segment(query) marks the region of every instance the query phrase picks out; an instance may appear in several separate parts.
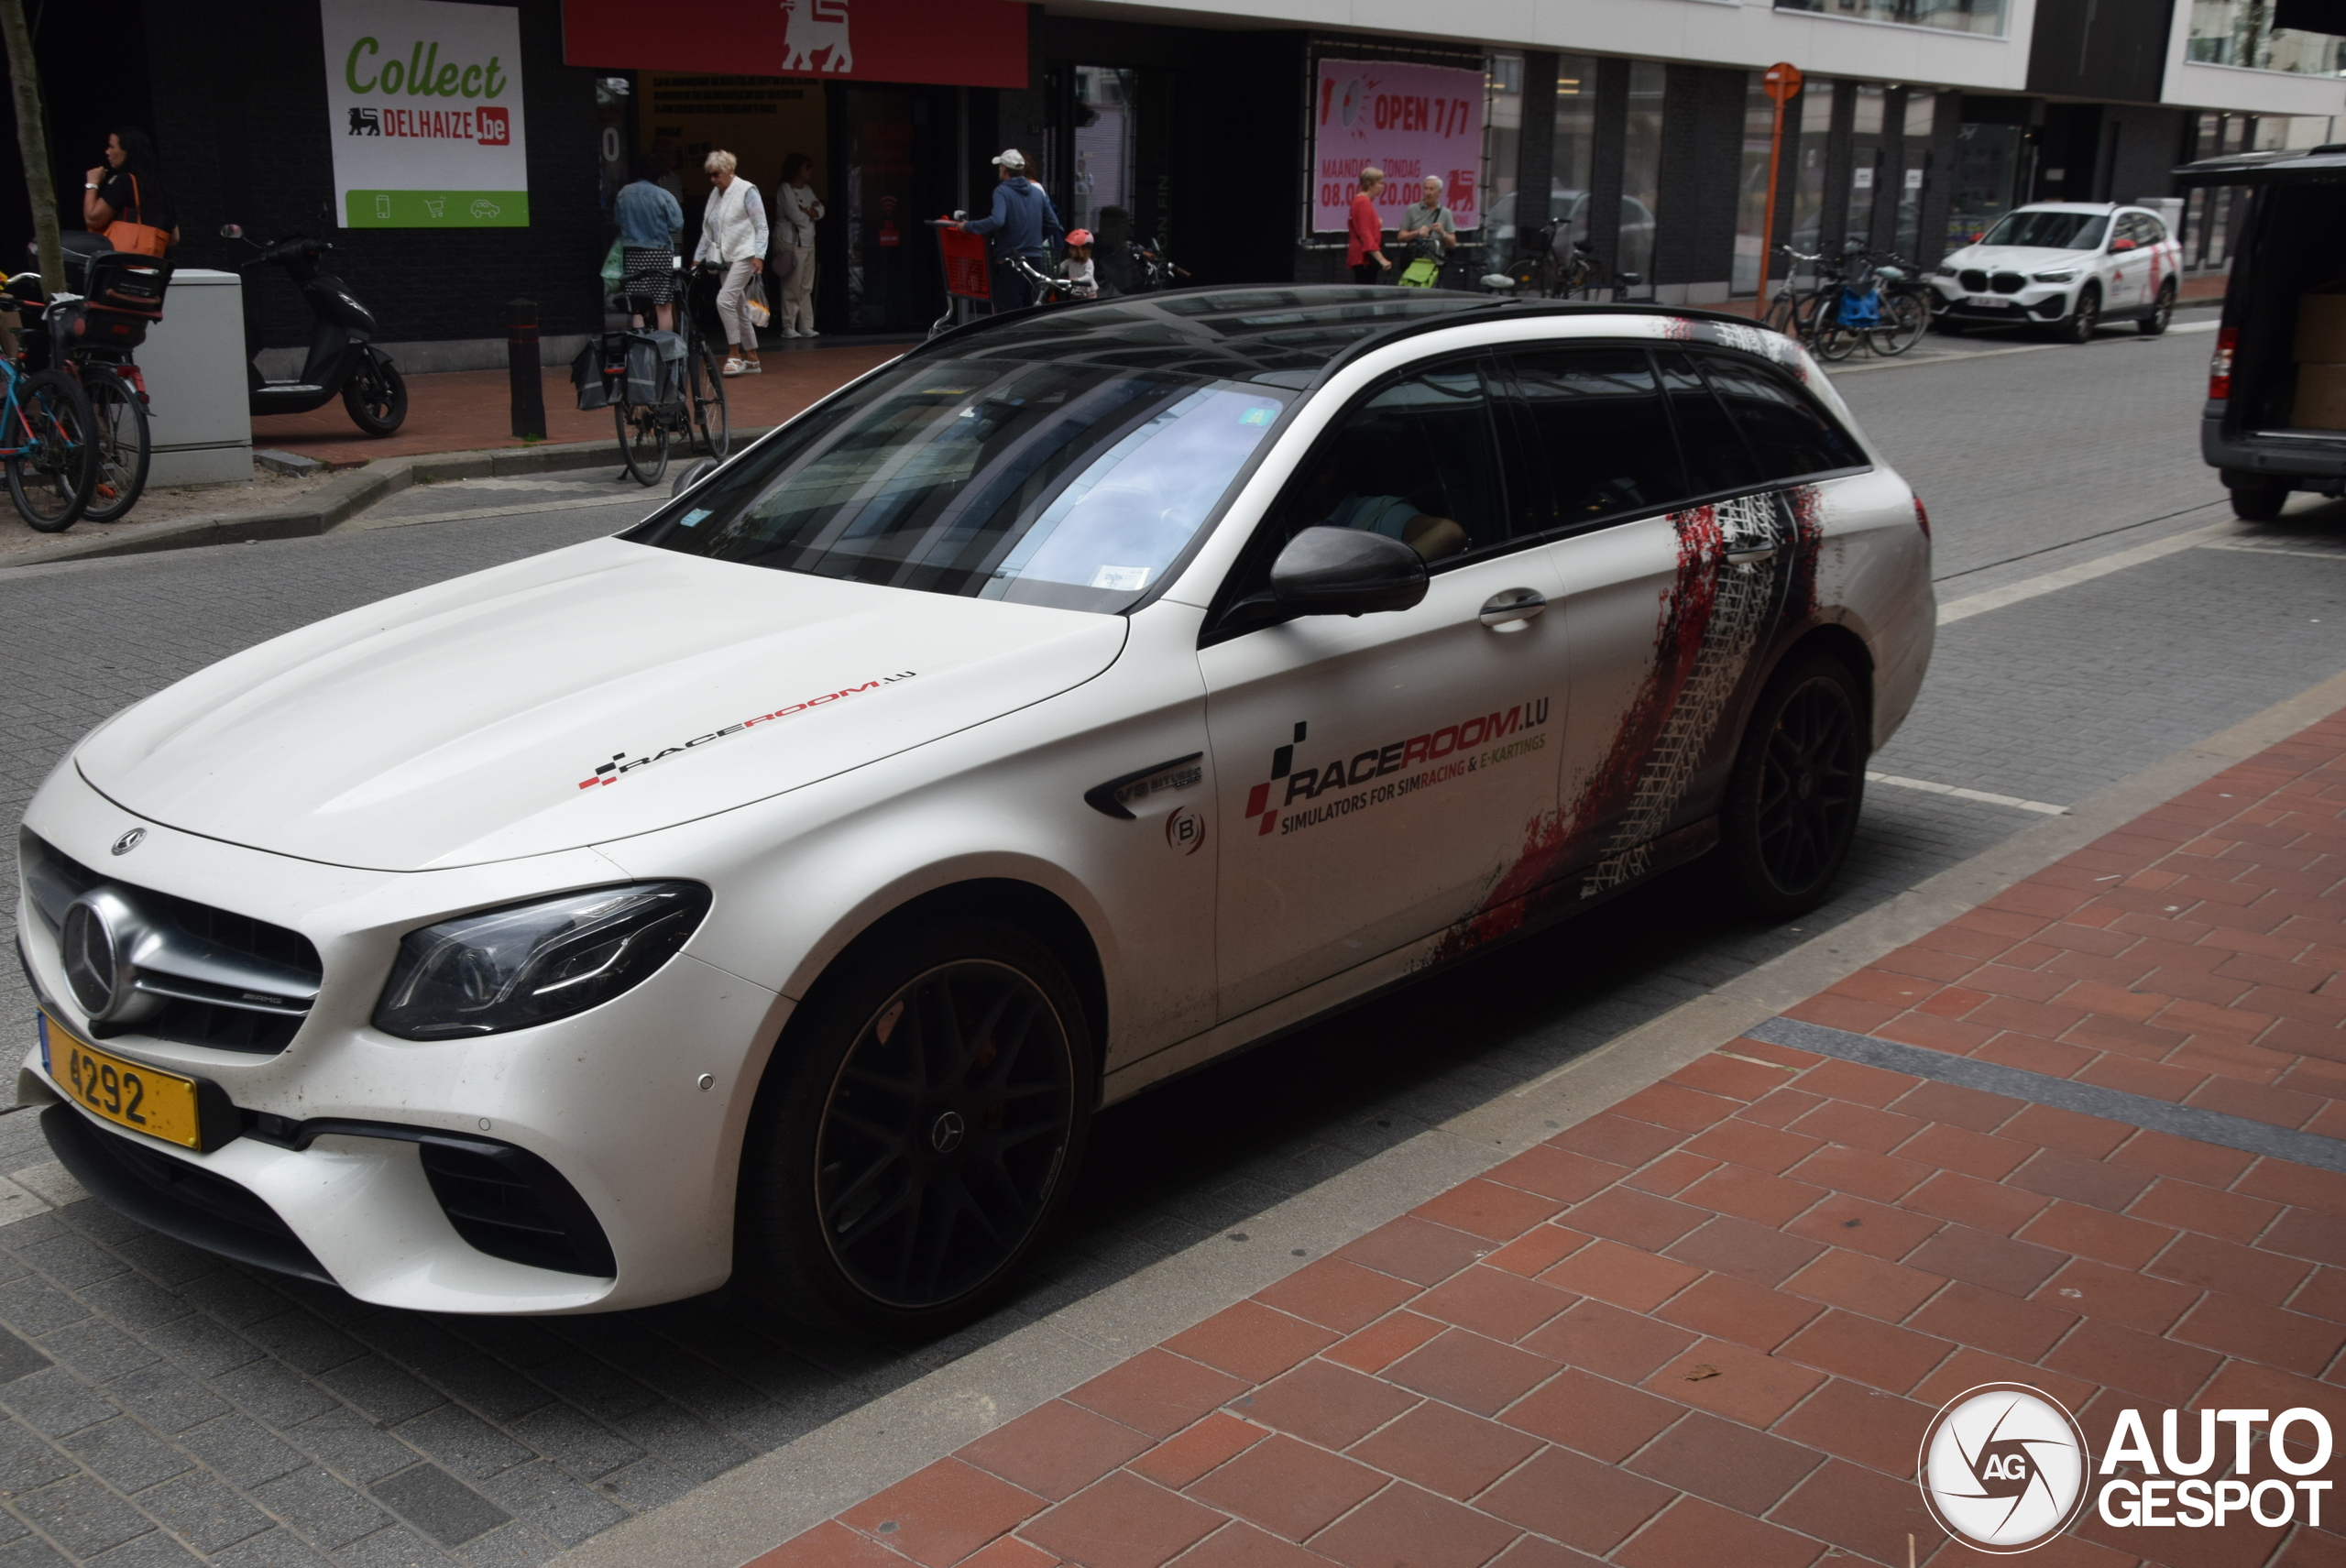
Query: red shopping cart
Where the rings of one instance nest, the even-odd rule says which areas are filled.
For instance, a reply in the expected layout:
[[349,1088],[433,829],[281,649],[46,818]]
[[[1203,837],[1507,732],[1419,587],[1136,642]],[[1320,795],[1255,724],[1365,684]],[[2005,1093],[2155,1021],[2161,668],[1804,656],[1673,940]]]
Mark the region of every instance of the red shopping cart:
[[959,301],[991,302],[990,269],[986,244],[983,236],[966,232],[953,217],[928,220],[938,237],[948,307],[929,330],[932,338],[958,323]]

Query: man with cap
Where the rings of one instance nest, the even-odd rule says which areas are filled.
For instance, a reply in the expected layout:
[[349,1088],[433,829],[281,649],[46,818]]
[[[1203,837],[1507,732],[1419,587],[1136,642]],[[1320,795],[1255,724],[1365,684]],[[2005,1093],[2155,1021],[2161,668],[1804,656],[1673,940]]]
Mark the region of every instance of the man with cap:
[[992,237],[996,252],[993,284],[996,311],[1022,309],[1034,303],[1030,285],[1006,259],[1013,255],[1023,257],[1038,270],[1047,270],[1050,259],[1047,241],[1064,231],[1048,194],[1026,177],[1027,159],[1017,148],[1008,148],[992,159],[999,173],[990,215],[962,223],[965,231]]

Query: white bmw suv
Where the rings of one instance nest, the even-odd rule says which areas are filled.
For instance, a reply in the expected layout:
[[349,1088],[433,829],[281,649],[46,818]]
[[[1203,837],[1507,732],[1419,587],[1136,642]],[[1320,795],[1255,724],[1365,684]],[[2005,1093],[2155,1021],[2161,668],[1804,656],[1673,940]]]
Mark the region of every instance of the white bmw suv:
[[67,1168],[122,1212],[195,1245],[406,1309],[478,1313],[608,1310],[734,1286],[802,1318],[925,1332],[977,1312],[1029,1253],[1074,1180],[1095,1109],[1707,852],[1750,906],[1779,918],[1825,899],[1856,831],[1867,758],[1908,712],[1933,646],[1927,519],[1798,346],[1734,318],[1652,307],[1524,304],[1383,288],[1191,291],[1014,314],[946,334],[841,389],[627,532],[393,598],[247,650],[117,714],[80,742],[40,788],[24,820],[19,944],[43,1012],[18,1087]]
[[1974,243],[1949,253],[1926,278],[1942,299],[1941,328],[1957,332],[1972,325],[2036,325],[2055,327],[2072,342],[2088,342],[2105,321],[2132,319],[2143,334],[2164,333],[2176,307],[2182,267],[2181,248],[2157,213],[2113,203],[2036,203],[2009,212]]

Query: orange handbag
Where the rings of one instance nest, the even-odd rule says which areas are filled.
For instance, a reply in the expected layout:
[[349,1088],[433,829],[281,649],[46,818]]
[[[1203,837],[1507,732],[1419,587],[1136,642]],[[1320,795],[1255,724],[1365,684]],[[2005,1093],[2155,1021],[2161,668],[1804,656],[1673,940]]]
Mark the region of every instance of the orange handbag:
[[[168,231],[118,216],[104,231],[105,237],[116,251],[129,252],[161,258],[166,254],[170,241]],[[134,174],[131,178],[134,200],[130,211],[144,213],[139,201],[137,179]]]

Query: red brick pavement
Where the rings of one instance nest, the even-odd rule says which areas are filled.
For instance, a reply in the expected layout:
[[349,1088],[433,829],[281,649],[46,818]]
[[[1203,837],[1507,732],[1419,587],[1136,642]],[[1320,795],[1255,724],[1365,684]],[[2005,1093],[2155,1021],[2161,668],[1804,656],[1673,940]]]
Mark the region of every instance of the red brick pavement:
[[[253,445],[289,451],[333,464],[352,465],[371,459],[522,446],[510,432],[510,379],[506,370],[421,374],[409,377],[410,411],[400,429],[389,438],[367,439],[352,424],[339,399],[306,414],[265,416],[253,420]],[[766,349],[762,374],[727,379],[729,414],[735,430],[763,429],[782,422],[854,377],[905,351],[906,343],[871,344],[844,340],[836,345]],[[611,441],[616,460],[614,417],[608,411],[580,412],[565,367],[546,369],[543,383],[550,442]]]
[[[1795,1568],[1830,1559],[1906,1564],[1989,1562],[1932,1525],[1913,1480],[1920,1439],[1937,1405],[1985,1381],[2032,1383],[2068,1405],[2099,1453],[2121,1409],[2211,1408],[2315,1409],[2346,1424],[2346,1176],[1744,1038],[998,1430],[759,1559],[754,1568],[1043,1568],[1058,1562],[1095,1568]],[[1797,1016],[2319,1131],[2337,1131],[2346,938],[2346,715],[2338,715],[2107,837],[1797,1010]],[[2320,1528],[2113,1529],[2092,1514],[2027,1561],[2037,1568],[2346,1566],[2333,1507]]]

